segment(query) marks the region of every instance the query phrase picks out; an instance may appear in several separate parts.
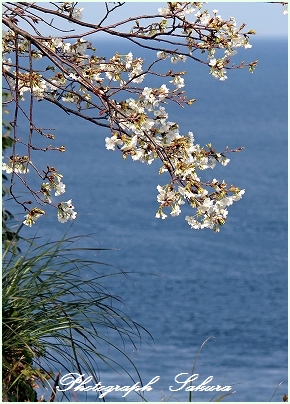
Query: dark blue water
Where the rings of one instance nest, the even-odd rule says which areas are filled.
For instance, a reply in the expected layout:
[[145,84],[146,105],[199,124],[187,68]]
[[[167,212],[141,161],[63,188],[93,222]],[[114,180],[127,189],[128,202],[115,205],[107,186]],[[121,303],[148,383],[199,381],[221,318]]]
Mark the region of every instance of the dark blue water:
[[[198,100],[190,109],[181,110],[174,106],[168,107],[170,120],[179,122],[181,134],[193,130],[197,143],[203,145],[210,141],[217,148],[245,146],[244,152],[232,154],[230,165],[202,173],[205,179],[219,178],[247,190],[243,199],[229,208],[229,218],[219,234],[208,230],[192,231],[183,218],[191,212],[185,208],[182,215],[162,221],[155,218],[157,207],[157,184],[166,184],[169,178],[158,175],[158,163],[147,166],[138,162],[124,161],[119,153],[105,150],[104,137],[109,136],[106,130],[66,116],[63,112],[51,112],[44,117],[51,126],[57,127],[56,135],[67,148],[67,154],[46,154],[41,156],[41,161],[56,166],[63,175],[67,188],[67,199],[72,198],[78,217],[69,234],[94,233],[96,239],[104,247],[118,248],[98,255],[102,260],[132,273],[127,277],[110,278],[110,290],[122,297],[124,311],[148,330],[154,336],[154,343],[143,333],[144,338],[151,344],[141,343],[136,350],[128,345],[127,351],[138,368],[145,384],[158,374],[161,378],[145,396],[148,401],[172,400],[187,401],[189,394],[182,389],[171,396],[168,386],[174,385],[174,377],[180,373],[190,373],[196,355],[201,344],[210,336],[214,337],[204,347],[196,363],[195,372],[199,374],[199,383],[210,376],[214,377],[210,385],[231,385],[235,393],[224,401],[268,401],[280,382],[284,382],[275,396],[275,401],[281,401],[282,395],[287,392],[287,136],[287,40],[253,42],[253,49],[239,53],[247,61],[259,59],[259,64],[254,74],[241,70],[230,71],[226,82],[219,82],[209,76],[207,68],[194,64],[181,66],[181,70],[187,69],[188,96]],[[43,234],[61,236],[69,226],[59,224],[54,216],[46,215],[39,231]],[[102,384],[129,384],[125,374],[116,374],[100,364]],[[193,393],[195,401],[209,401],[215,396],[212,392]],[[120,393],[110,393],[105,400],[123,400]],[[138,400],[132,392],[125,400]],[[94,401],[97,396],[91,393],[88,400]],[[26,233],[32,235],[36,231],[26,228]],[[104,54],[107,44],[98,47]],[[114,43],[110,43],[110,51],[114,53]]]

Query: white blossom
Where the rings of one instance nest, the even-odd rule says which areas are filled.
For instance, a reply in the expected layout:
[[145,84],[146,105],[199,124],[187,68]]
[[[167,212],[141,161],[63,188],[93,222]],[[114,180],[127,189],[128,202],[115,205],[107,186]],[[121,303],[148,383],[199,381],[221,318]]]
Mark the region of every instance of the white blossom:
[[72,201],[71,199],[66,202],[60,202],[58,205],[58,214],[57,214],[59,222],[64,223],[68,221],[68,220],[72,220],[76,218],[77,212],[74,211],[74,206],[72,205]]
[[157,212],[155,216],[157,218],[159,218],[164,219],[168,216],[161,210]]
[[79,54],[83,55],[87,49],[87,41],[85,41],[85,40],[81,38],[76,42],[75,47],[75,52]]
[[28,161],[27,163],[14,161],[14,163],[9,164],[2,162],[2,171],[6,171],[7,174],[10,174],[14,172],[20,174],[25,174],[29,172],[28,165]]
[[59,48],[62,47],[63,43],[62,39],[60,38],[51,38],[51,40],[50,40],[53,45],[55,48]]
[[60,182],[55,186],[55,196],[58,196],[64,193],[65,193],[65,187],[66,187],[64,183]]
[[243,194],[245,193],[245,190],[240,190],[240,191],[232,196],[233,201],[237,201],[241,199]]
[[132,150],[130,149],[135,149],[137,144],[137,135],[133,136],[133,137],[128,144],[124,145],[121,149],[123,151]]
[[172,216],[178,216],[181,212],[181,210],[178,204],[176,204],[173,208],[170,214]]
[[7,71],[7,72],[11,70],[11,66],[10,65],[12,64],[12,60],[10,58],[6,59],[4,56],[2,59],[2,67],[3,65],[2,69],[5,71]]
[[200,229],[204,227],[201,223],[196,220],[193,216],[188,216],[188,214],[185,218],[185,219],[191,227],[191,228],[196,229]]
[[171,59],[171,63],[175,64],[180,61],[185,62],[187,58],[185,55],[180,55],[176,54],[172,56]]
[[35,224],[35,221],[39,218],[45,214],[46,213],[42,210],[38,208],[33,208],[28,214],[23,217],[25,217],[25,221],[24,219],[23,224],[27,226],[32,227],[33,224]]
[[76,8],[78,9],[74,9],[72,14],[72,18],[79,20],[82,20],[82,13],[84,9],[85,8]]
[[163,16],[165,16],[169,14],[170,14],[170,10],[167,8],[158,8],[158,13]]
[[158,51],[157,54],[158,59],[165,59],[169,57],[169,56],[166,52],[162,51]]
[[126,69],[127,69],[131,68],[132,64],[133,56],[132,52],[129,52],[126,56]]
[[111,136],[113,137],[107,137],[105,138],[106,148],[108,150],[115,150],[115,147],[123,143],[116,135]]
[[230,159],[225,156],[222,155],[218,153],[217,156],[218,161],[222,164],[220,165],[226,166],[230,161]]
[[178,89],[184,87],[184,79],[182,77],[175,75],[177,76],[174,76],[173,80],[170,81],[170,83],[173,83],[176,87]]

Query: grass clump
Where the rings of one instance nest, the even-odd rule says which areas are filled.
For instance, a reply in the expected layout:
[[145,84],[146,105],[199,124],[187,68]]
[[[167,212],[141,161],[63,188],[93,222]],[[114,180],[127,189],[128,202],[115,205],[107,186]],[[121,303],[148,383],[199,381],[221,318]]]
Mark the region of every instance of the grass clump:
[[[99,382],[98,363],[103,362],[114,370],[121,369],[127,373],[134,382],[133,376],[113,359],[116,353],[125,355],[137,379],[141,381],[138,371],[125,351],[125,344],[129,343],[135,345],[136,337],[140,340],[142,327],[124,314],[119,308],[120,299],[109,292],[103,284],[105,278],[120,275],[121,271],[111,272],[111,267],[98,261],[84,258],[78,254],[101,250],[97,248],[77,248],[76,244],[80,237],[73,237],[38,245],[36,238],[26,242],[26,247],[21,246],[21,251],[26,250],[25,255],[6,249],[3,256],[3,291],[2,295],[3,343],[3,390],[3,401],[54,401],[60,372],[69,373],[73,372],[92,375],[95,382]],[[41,387],[44,393],[40,398],[36,387]],[[110,358],[105,353],[104,346],[110,349]],[[116,334],[118,335],[120,343],[116,344]],[[61,394],[66,395],[66,399],[70,399],[66,392]],[[64,397],[58,397],[58,401]]]

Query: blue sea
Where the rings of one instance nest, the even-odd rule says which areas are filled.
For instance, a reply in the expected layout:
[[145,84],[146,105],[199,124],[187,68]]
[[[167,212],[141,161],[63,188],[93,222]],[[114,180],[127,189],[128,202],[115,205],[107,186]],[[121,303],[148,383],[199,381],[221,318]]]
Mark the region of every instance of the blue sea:
[[[161,377],[144,396],[149,401],[188,401],[188,392],[173,380],[180,372],[179,381],[187,380],[200,347],[207,338],[211,337],[203,347],[196,361],[194,372],[199,375],[195,385],[213,375],[210,385],[231,386],[234,393],[223,401],[268,402],[282,381],[272,401],[282,401],[283,394],[287,392],[288,363],[287,352],[288,348],[287,229],[287,39],[252,40],[253,48],[239,51],[234,62],[258,60],[258,66],[252,75],[245,69],[230,70],[226,82],[217,81],[209,75],[207,67],[191,62],[170,66],[180,70],[188,70],[185,79],[188,97],[198,99],[192,106],[182,109],[175,105],[168,105],[169,119],[178,122],[181,134],[193,131],[197,143],[204,145],[210,141],[216,149],[246,147],[242,152],[230,154],[231,161],[228,166],[205,171],[201,175],[207,179],[218,178],[247,191],[242,200],[229,207],[228,221],[218,234],[208,230],[192,230],[183,218],[191,211],[185,207],[182,215],[161,220],[154,217],[158,208],[156,186],[166,184],[169,180],[166,174],[158,175],[159,166],[156,162],[149,166],[129,159],[123,161],[121,153],[106,150],[104,138],[111,135],[105,129],[79,120],[52,107],[40,102],[37,107],[46,127],[55,128],[56,142],[66,145],[67,153],[35,153],[35,163],[55,165],[64,176],[67,192],[66,200],[71,198],[78,214],[73,226],[58,223],[54,212],[39,220],[37,227],[25,229],[24,235],[33,236],[37,228],[38,236],[59,238],[69,229],[69,235],[94,234],[94,239],[89,246],[111,248],[115,250],[99,252],[97,259],[131,273],[127,276],[111,277],[106,285],[112,293],[122,297],[122,310],[151,333],[155,341],[142,331],[143,341],[135,348],[128,344],[125,350],[139,370],[144,385],[156,376]],[[117,373],[98,362],[102,384],[106,386],[118,384],[122,386],[132,384],[124,372]],[[128,53],[133,47],[112,41],[96,44],[99,54],[111,56],[117,51]],[[140,401],[133,392],[122,398],[122,393],[112,392],[105,397],[106,401]],[[213,392],[193,392],[194,401],[211,401],[222,394]],[[80,392],[73,398],[79,400],[98,401],[98,394],[92,392],[85,398]],[[111,353],[126,369],[133,372],[125,358],[107,350],[108,357]],[[134,56],[145,57],[145,50],[132,49]],[[168,386],[179,390],[173,393]]]

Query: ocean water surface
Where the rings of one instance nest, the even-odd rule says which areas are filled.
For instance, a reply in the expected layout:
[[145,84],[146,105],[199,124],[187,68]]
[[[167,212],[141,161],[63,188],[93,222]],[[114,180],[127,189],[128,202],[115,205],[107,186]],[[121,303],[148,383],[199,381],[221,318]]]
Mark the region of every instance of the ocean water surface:
[[[205,345],[196,362],[194,372],[199,374],[198,383],[213,375],[210,385],[229,385],[235,393],[223,401],[269,401],[279,383],[284,381],[275,396],[275,401],[280,401],[287,391],[287,118],[287,40],[253,41],[253,49],[238,52],[237,60],[260,60],[254,75],[245,70],[229,71],[227,82],[220,82],[209,76],[207,68],[194,63],[176,66],[187,71],[186,80],[188,97],[198,99],[190,108],[180,109],[176,106],[168,105],[169,119],[179,123],[181,133],[194,132],[196,142],[202,145],[211,142],[217,149],[245,147],[242,152],[230,154],[231,161],[228,166],[202,172],[203,178],[211,179],[215,177],[246,190],[243,199],[229,207],[229,217],[219,234],[209,230],[198,231],[190,229],[183,217],[191,211],[185,207],[180,217],[159,220],[154,217],[158,207],[156,186],[169,182],[166,174],[158,175],[159,164],[146,165],[121,158],[121,153],[106,150],[104,138],[110,134],[104,129],[76,119],[50,106],[41,118],[57,129],[56,138],[68,149],[65,154],[35,154],[35,163],[55,165],[64,176],[67,192],[67,199],[71,198],[78,214],[77,219],[69,231],[71,235],[93,233],[97,245],[117,249],[100,253],[98,258],[131,273],[126,277],[110,278],[107,285],[111,292],[122,297],[122,310],[153,334],[154,342],[143,332],[144,341],[137,344],[137,350],[128,344],[126,350],[136,365],[145,384],[157,375],[161,377],[144,397],[149,401],[188,401],[188,393],[183,388],[173,394],[168,387],[179,388],[173,379],[180,373],[190,373],[199,348],[207,338],[212,337]],[[52,213],[43,219],[44,225],[37,224],[38,235],[61,237],[70,224],[60,225]],[[124,372],[115,373],[99,362],[102,385],[131,385]],[[119,46],[114,41],[97,45],[100,54],[112,55]],[[215,396],[215,392],[195,392],[195,401],[209,401]],[[106,401],[123,401],[122,394],[117,392],[106,395]],[[88,401],[98,401],[98,394],[90,391],[87,397]],[[139,400],[135,394],[130,392],[125,401]],[[124,358],[115,356],[124,366],[130,368]],[[128,45],[118,52],[128,53],[132,49]],[[25,234],[32,236],[36,231],[32,229],[25,229]],[[142,57],[144,51],[136,49],[134,55]],[[75,397],[81,401],[85,398],[80,392]]]

